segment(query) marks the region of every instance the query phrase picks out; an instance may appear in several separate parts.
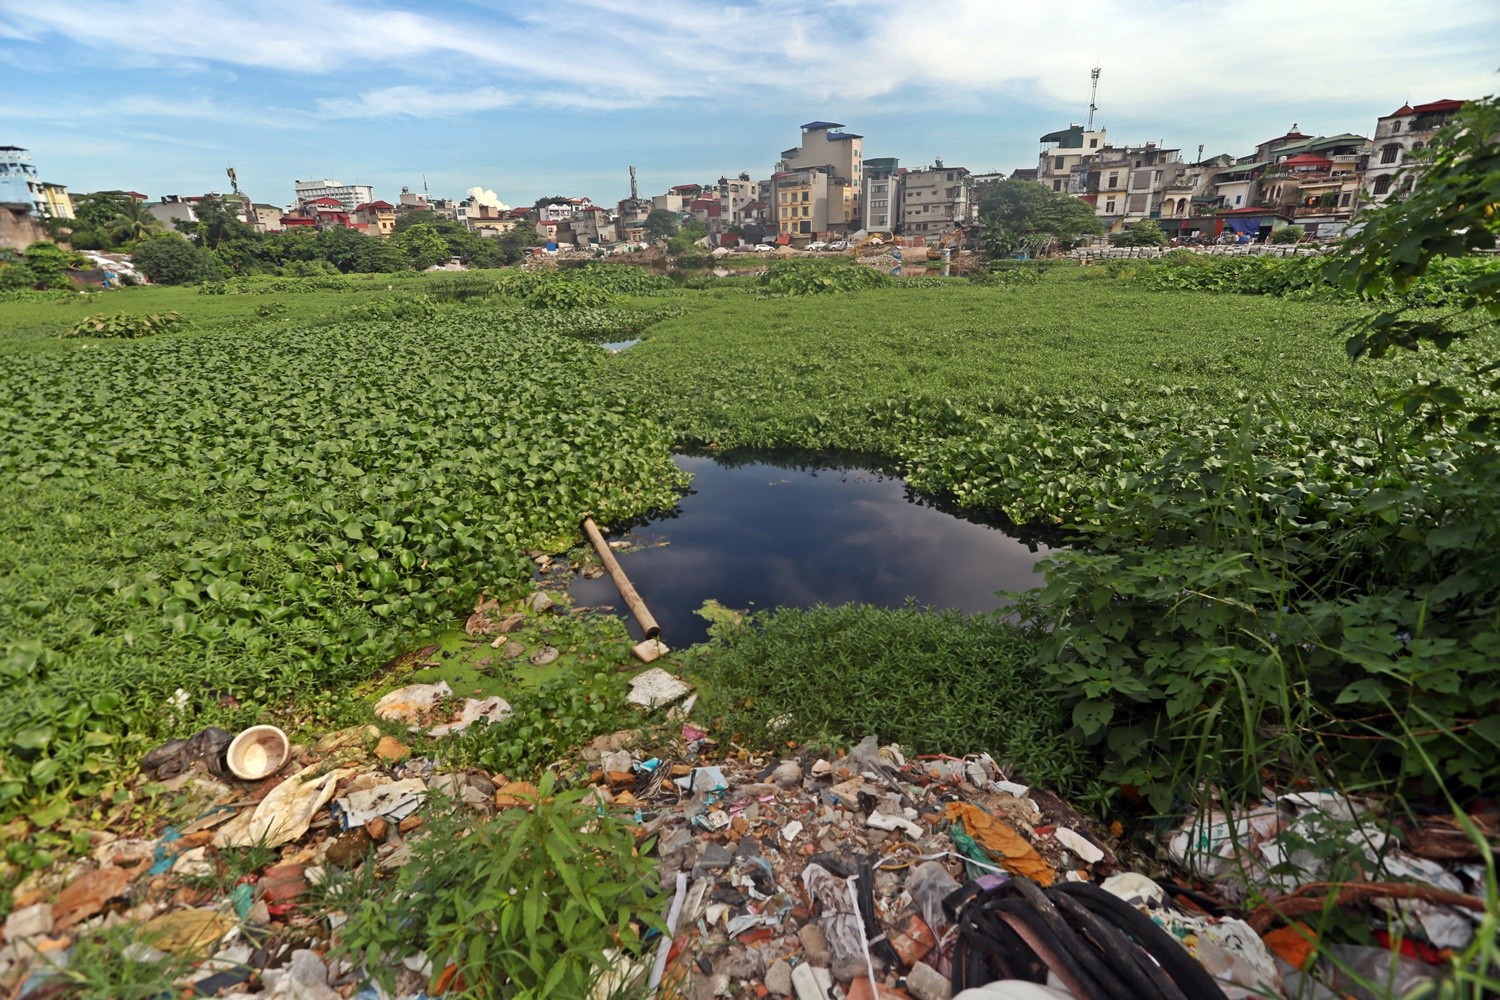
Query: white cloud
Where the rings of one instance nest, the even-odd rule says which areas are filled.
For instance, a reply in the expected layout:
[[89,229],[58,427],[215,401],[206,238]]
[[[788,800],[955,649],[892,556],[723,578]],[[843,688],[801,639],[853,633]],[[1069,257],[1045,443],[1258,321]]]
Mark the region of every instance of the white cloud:
[[[557,0],[523,7],[506,0],[476,0],[428,14],[408,0],[376,5],[349,0],[97,0],[88,4],[0,0],[0,36],[7,51],[61,37],[100,51],[102,64],[164,66],[179,72],[200,66],[253,68],[301,75],[306,105],[333,117],[452,116],[531,105],[609,110],[688,100],[750,100],[787,107],[884,108],[1020,101],[1075,120],[1085,113],[1089,67],[1103,65],[1100,98],[1103,120],[1130,124],[1236,116],[1257,105],[1321,107],[1366,102],[1376,91],[1391,101],[1471,96],[1496,90],[1494,38],[1500,37],[1500,7],[1491,0],[1429,0],[1419,11],[1398,0],[1161,0],[1148,6],[1135,0],[864,0],[858,2],[658,0]],[[348,81],[367,78],[373,69],[385,77],[382,86],[360,91]]]

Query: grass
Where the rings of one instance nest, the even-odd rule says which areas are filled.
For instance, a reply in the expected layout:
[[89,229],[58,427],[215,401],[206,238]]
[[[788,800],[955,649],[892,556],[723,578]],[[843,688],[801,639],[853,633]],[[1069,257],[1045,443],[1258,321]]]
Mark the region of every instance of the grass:
[[1050,787],[1077,785],[1083,780],[1084,754],[1066,735],[1067,722],[1059,704],[1043,691],[1031,659],[1035,640],[1022,628],[985,616],[929,611],[913,606],[895,609],[845,605],[804,610],[777,609],[753,615],[746,624],[719,623],[713,627],[714,639],[689,661],[689,670],[706,685],[704,712],[736,740],[759,746],[813,744],[852,745],[868,735],[900,744],[908,754],[988,752],[1024,780]]

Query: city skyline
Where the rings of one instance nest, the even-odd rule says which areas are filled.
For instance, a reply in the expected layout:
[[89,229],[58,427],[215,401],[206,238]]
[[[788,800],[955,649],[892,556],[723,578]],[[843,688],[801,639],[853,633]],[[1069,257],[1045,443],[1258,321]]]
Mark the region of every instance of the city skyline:
[[1035,166],[1039,136],[1087,115],[1090,67],[1102,66],[1097,122],[1118,142],[1161,141],[1185,154],[1241,153],[1296,123],[1307,133],[1366,133],[1401,102],[1474,97],[1500,89],[1492,38],[1500,37],[1500,7],[1470,0],[1440,0],[1416,15],[1393,3],[1164,3],[1145,12],[1124,0],[1096,0],[1068,5],[945,0],[918,6],[886,0],[816,3],[662,1],[644,11],[622,0],[558,0],[541,9],[502,2],[353,4],[347,0],[231,4],[218,0],[120,0],[38,10],[17,0],[0,0],[0,79],[5,80],[1,142],[31,148],[43,178],[81,191],[126,187],[156,196],[228,189],[225,167],[235,166],[243,190],[258,201],[287,204],[295,179],[329,178],[372,186],[392,201],[403,185],[452,198],[477,185],[518,206],[552,194],[587,195],[607,204],[627,193],[627,165],[637,164],[643,194],[741,172],[767,177],[779,150],[796,144],[800,122],[838,120],[866,136],[866,153],[919,167],[937,157],[979,171]]

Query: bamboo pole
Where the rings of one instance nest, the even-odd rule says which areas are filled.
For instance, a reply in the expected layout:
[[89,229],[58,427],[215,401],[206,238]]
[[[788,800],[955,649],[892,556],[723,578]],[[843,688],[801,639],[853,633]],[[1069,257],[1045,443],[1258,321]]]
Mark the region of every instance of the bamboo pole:
[[623,599],[640,626],[646,639],[652,639],[660,634],[660,627],[629,580],[591,516],[586,516],[583,521],[584,530],[598,553],[602,563],[611,577]]

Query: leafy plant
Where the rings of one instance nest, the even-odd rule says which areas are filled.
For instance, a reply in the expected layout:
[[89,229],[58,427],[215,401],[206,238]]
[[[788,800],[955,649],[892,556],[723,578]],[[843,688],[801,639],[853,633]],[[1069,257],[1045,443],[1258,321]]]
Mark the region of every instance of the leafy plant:
[[65,337],[80,337],[133,339],[172,332],[190,324],[175,311],[164,313],[132,314],[128,313],[98,314],[87,317],[59,336]]
[[431,963],[433,986],[445,975],[462,985],[465,995],[488,1000],[588,995],[602,975],[645,953],[644,933],[663,926],[655,899],[655,862],[637,849],[631,819],[599,806],[591,790],[562,790],[552,775],[545,775],[532,805],[503,810],[493,818],[477,822],[437,809],[425,833],[413,839],[413,856],[390,888],[358,902],[339,931],[339,953],[363,964],[388,990],[393,987],[391,969],[404,959],[423,956]]

